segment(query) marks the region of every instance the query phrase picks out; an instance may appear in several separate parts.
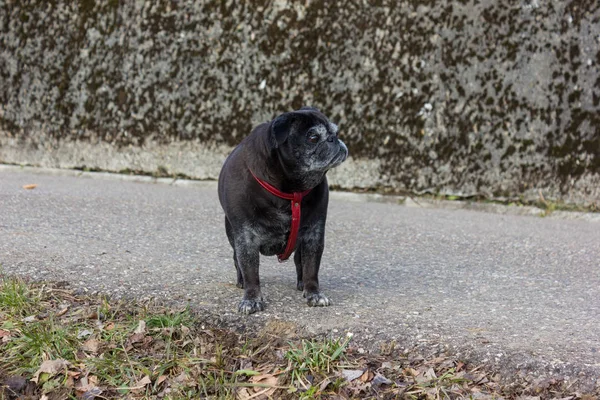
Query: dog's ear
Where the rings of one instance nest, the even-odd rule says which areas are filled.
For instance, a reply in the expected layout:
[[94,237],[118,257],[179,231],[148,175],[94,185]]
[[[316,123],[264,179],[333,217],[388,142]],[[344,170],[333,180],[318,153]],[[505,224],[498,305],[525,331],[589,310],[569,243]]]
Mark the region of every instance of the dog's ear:
[[277,148],[286,141],[290,131],[294,118],[293,113],[285,113],[275,118],[271,123],[269,139],[273,148]]

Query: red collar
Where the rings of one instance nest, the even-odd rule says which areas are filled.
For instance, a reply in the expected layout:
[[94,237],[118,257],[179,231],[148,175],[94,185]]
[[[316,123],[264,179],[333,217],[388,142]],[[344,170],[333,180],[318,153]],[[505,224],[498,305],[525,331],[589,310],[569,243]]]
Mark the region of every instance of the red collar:
[[270,193],[276,196],[287,200],[291,200],[292,218],[290,233],[284,253],[277,256],[280,263],[288,259],[294,250],[299,229],[301,217],[301,202],[303,197],[309,193],[312,189],[301,192],[286,193],[279,190],[267,182],[259,178],[250,170],[249,170],[252,175],[261,186]]

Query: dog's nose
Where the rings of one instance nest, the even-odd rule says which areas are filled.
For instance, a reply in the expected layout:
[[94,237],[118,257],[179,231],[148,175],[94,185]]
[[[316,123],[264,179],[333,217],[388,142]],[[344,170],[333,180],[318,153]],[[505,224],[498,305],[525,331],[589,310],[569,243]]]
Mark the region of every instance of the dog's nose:
[[348,154],[348,149],[344,142],[340,140],[338,140],[339,146],[340,144],[341,151],[345,152],[347,158]]

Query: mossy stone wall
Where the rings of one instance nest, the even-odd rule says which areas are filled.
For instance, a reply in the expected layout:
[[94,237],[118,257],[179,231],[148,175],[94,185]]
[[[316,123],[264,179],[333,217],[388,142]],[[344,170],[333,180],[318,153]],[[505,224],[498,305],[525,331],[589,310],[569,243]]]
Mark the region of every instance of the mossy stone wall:
[[[352,165],[332,176],[341,187],[364,186],[467,196],[478,195],[494,198],[537,196],[540,189],[548,198],[587,204],[600,202],[600,2],[593,0],[308,1],[115,1],[30,1],[0,0],[0,161],[111,169],[111,158],[127,168],[127,153],[146,154],[149,149],[192,146],[215,150],[213,158],[195,157],[193,153],[165,158],[173,172],[204,178],[213,176],[228,149],[249,132],[252,126],[281,112],[307,105],[317,106],[338,123],[352,155]],[[81,151],[65,165],[66,147],[80,145],[108,149],[105,153]],[[188,167],[190,160],[207,166],[205,177]],[[153,166],[132,160],[130,169],[147,169]]]

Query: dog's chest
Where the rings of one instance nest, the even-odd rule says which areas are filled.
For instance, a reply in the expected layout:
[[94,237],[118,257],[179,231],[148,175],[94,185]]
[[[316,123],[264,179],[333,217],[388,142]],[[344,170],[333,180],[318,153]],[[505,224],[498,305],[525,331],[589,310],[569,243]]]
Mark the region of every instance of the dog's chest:
[[265,217],[260,224],[260,249],[262,254],[267,255],[273,255],[282,253],[285,249],[290,234],[292,218],[290,208],[286,209],[273,209],[266,213]]

